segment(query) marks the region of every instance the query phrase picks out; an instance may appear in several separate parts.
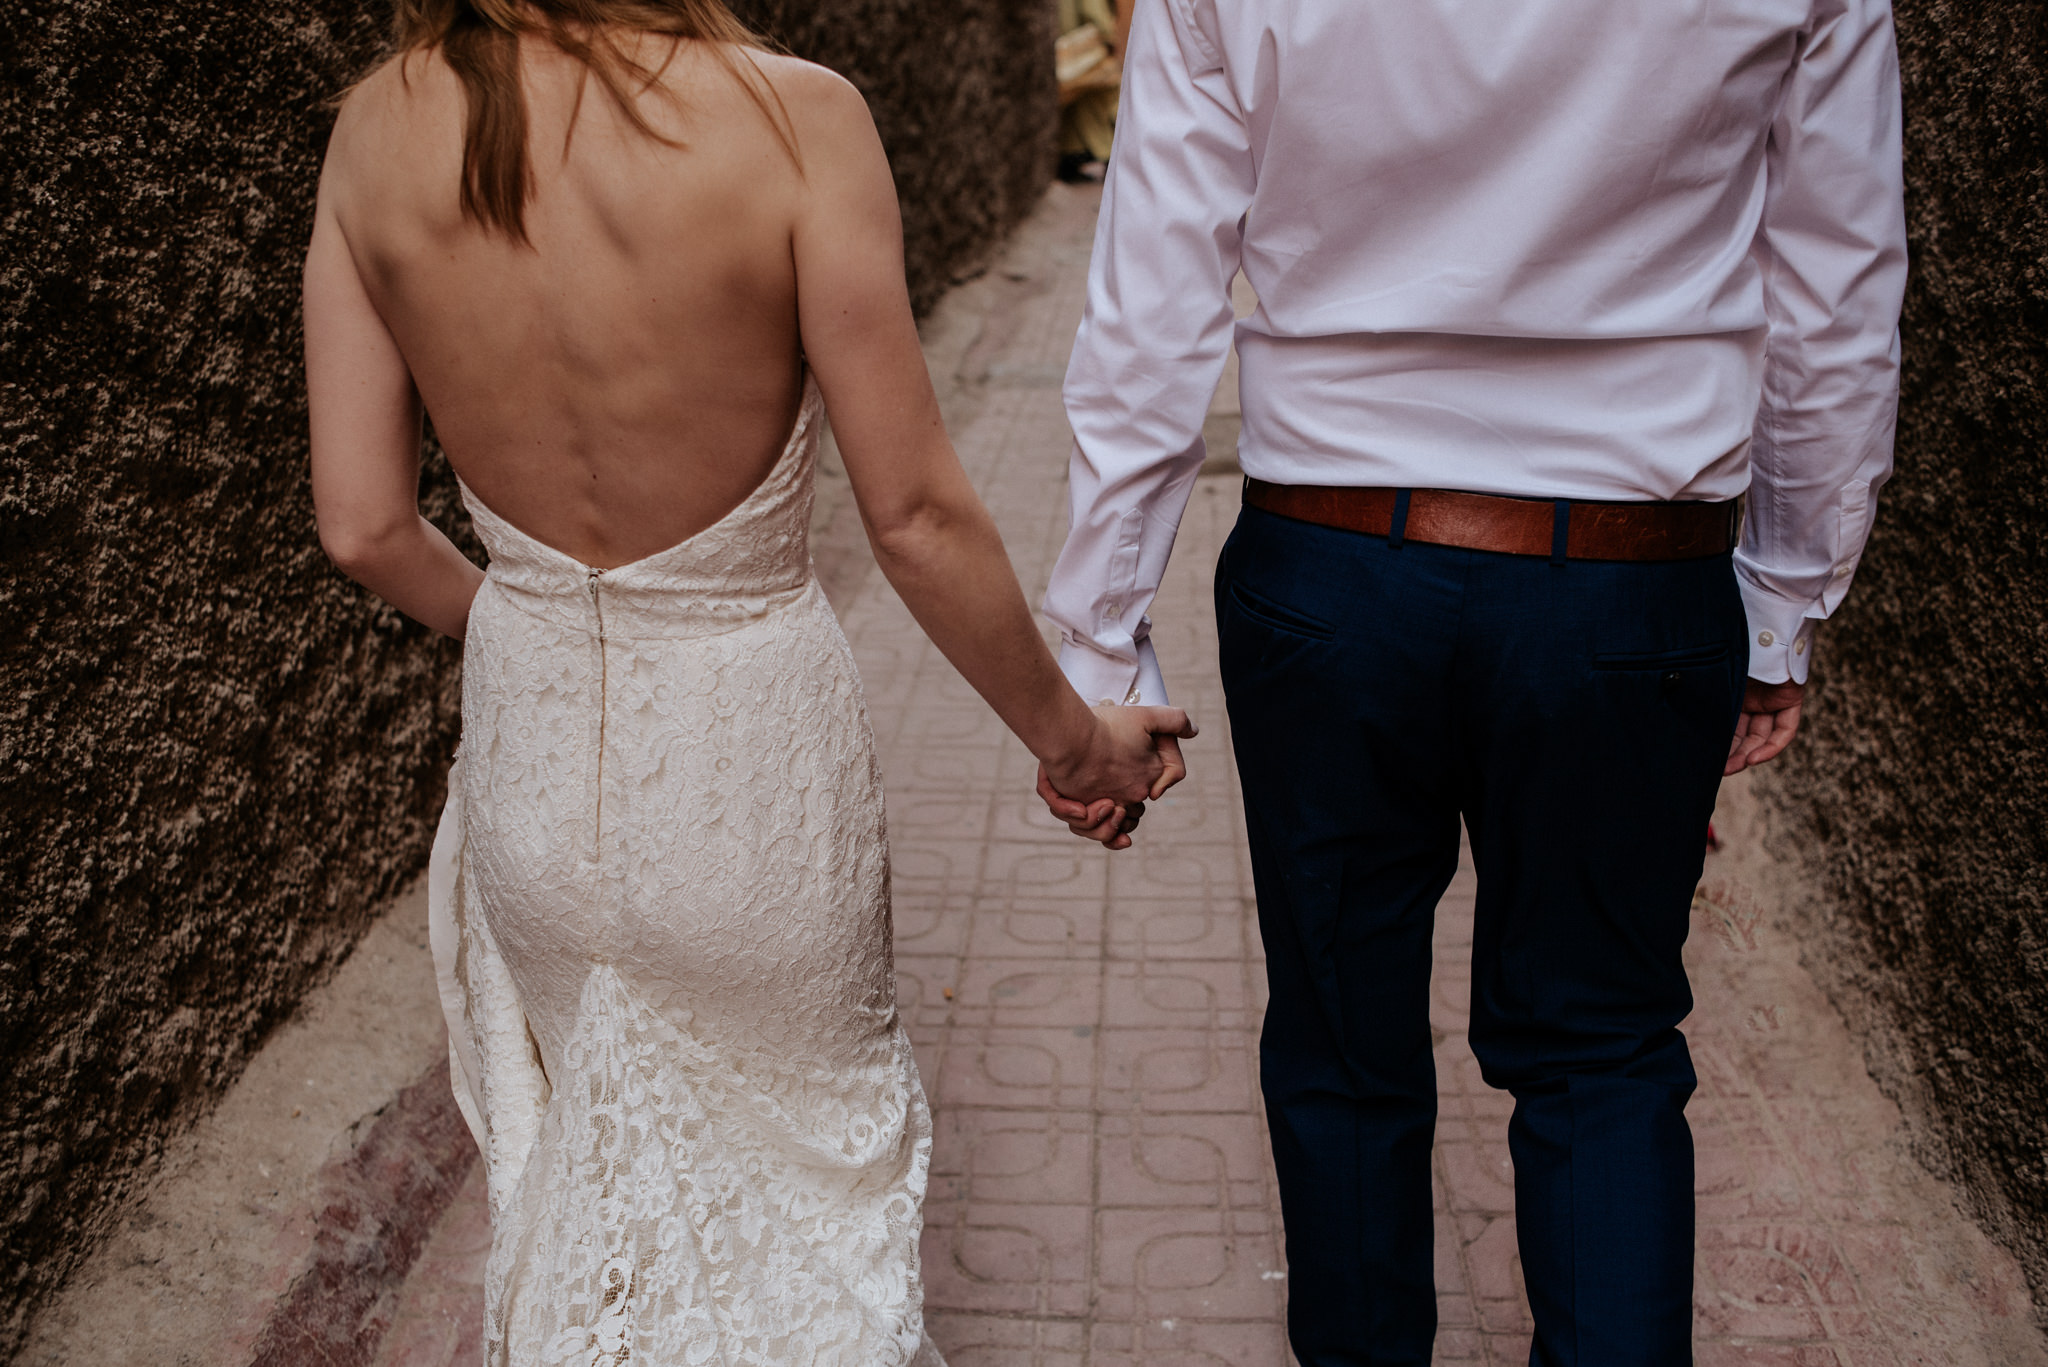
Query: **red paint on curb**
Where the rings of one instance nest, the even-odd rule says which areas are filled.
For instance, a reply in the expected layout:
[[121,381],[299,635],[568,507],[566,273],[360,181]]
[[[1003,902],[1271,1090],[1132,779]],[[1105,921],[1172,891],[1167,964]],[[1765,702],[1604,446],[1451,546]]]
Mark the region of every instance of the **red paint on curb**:
[[380,1113],[354,1151],[322,1171],[317,1232],[304,1266],[271,1311],[258,1338],[250,1367],[369,1367],[390,1324],[392,1302],[429,1237],[479,1156],[454,1101],[446,1059],[405,1089]]

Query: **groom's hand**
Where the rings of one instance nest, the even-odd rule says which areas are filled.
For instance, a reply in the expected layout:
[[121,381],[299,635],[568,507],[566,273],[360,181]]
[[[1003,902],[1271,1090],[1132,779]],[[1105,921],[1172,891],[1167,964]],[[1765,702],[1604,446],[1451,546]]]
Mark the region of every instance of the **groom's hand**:
[[1040,763],[1036,789],[1050,811],[1077,835],[1094,840],[1113,850],[1128,848],[1147,799],[1159,797],[1187,774],[1178,741],[1195,736],[1199,729],[1180,708],[1103,705],[1093,709],[1098,724],[1084,754],[1054,770]]

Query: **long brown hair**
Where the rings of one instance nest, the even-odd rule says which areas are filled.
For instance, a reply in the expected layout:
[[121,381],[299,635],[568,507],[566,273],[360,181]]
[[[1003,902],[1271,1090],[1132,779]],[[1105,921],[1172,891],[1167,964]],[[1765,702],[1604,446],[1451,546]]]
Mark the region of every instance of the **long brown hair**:
[[[461,201],[464,216],[528,246],[523,210],[531,192],[526,104],[519,66],[520,35],[542,35],[595,76],[623,115],[643,134],[670,147],[685,144],[650,125],[635,98],[656,85],[683,40],[705,41],[767,119],[785,150],[801,171],[792,125],[780,99],[747,54],[769,46],[731,13],[722,0],[394,0],[394,46],[400,57],[437,48],[463,87],[466,106]],[[670,38],[669,56],[658,67],[648,67],[620,48],[613,32],[621,27]]]

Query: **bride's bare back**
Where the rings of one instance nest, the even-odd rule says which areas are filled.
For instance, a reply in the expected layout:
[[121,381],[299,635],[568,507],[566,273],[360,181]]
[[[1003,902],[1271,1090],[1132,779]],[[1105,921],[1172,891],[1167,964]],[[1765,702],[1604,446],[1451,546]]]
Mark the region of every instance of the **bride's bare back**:
[[[657,138],[636,127],[582,63],[539,33],[521,38],[518,66],[528,116],[526,241],[463,210],[466,95],[435,38],[374,73],[347,99],[330,145],[306,261],[304,303],[312,482],[321,543],[340,568],[408,615],[460,640],[484,574],[418,512],[422,405],[457,470],[482,501],[518,529],[596,569],[620,566],[664,550],[723,518],[763,479],[790,434],[805,364],[817,379],[879,567],[934,641],[1045,765],[1041,789],[1093,801],[1054,808],[1079,831],[1121,848],[1143,799],[1179,779],[1178,749],[1152,735],[1194,734],[1178,708],[1088,708],[1061,677],[1029,614],[995,528],[956,459],[939,414],[904,288],[901,223],[888,164],[865,102],[843,78],[793,58],[622,29],[606,32],[659,83],[634,98]],[[717,5],[529,1],[530,14],[724,13]],[[735,63],[765,83],[751,96]],[[415,18],[447,7],[400,6]]]
[[[804,206],[805,178],[760,106],[707,44],[682,41],[664,67],[669,39],[626,35],[627,51],[661,72],[662,89],[640,95],[640,114],[681,148],[637,130],[578,61],[536,36],[521,44],[533,191],[524,211],[529,246],[464,216],[460,206],[464,97],[456,77],[436,51],[389,62],[352,94],[335,131],[323,190],[371,300],[397,342],[452,464],[482,500],[534,536],[594,566],[621,564],[669,546],[719,519],[760,480],[786,439],[801,387],[793,229]],[[788,59],[748,53],[801,122],[831,78]]]

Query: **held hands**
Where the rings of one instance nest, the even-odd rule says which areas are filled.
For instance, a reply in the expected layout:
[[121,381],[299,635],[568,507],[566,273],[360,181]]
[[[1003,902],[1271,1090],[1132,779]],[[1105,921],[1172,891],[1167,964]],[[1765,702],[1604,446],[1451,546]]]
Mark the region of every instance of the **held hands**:
[[1750,678],[1746,684],[1739,717],[1724,771],[1725,777],[1775,758],[1789,746],[1798,729],[1805,685],[1793,682],[1765,683]]
[[1111,850],[1127,849],[1148,799],[1157,799],[1187,774],[1178,741],[1198,735],[1198,728],[1179,707],[1119,706],[1105,704],[1093,708],[1094,726],[1085,743],[1071,757],[1039,764],[1037,791],[1052,812],[1077,835],[1098,841]]

